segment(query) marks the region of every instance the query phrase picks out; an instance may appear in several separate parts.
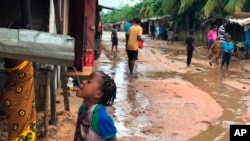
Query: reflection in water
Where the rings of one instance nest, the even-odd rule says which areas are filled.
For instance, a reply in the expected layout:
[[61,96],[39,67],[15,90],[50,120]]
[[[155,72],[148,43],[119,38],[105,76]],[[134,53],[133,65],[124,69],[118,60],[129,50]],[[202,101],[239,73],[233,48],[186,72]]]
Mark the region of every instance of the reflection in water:
[[117,136],[118,138],[126,136],[139,136],[144,137],[151,140],[161,140],[159,135],[149,135],[145,134],[141,131],[144,127],[151,126],[150,122],[145,115],[147,111],[149,104],[149,100],[145,97],[136,92],[135,88],[129,84],[127,65],[125,62],[127,62],[125,59],[124,60],[116,61],[111,62],[107,64],[102,63],[98,65],[96,69],[99,70],[105,71],[107,73],[111,75],[111,76],[115,81],[117,85],[117,97],[116,97],[114,106],[115,110],[114,116],[116,119],[116,125],[119,130]]
[[[213,98],[224,108],[224,112],[221,118],[214,124],[209,126],[210,128],[197,136],[191,139],[191,141],[229,141],[229,124],[235,124],[241,122],[241,116],[245,109],[244,104],[242,101],[243,92],[224,84],[224,81],[227,80],[239,78],[248,80],[249,76],[245,76],[246,72],[250,72],[249,67],[245,67],[250,64],[250,63],[243,60],[238,60],[232,59],[231,63],[229,67],[229,71],[221,71],[219,66],[211,68],[206,68],[208,70],[197,73],[189,74],[179,74],[176,70],[166,71],[156,70],[158,71],[149,72],[142,75],[148,79],[165,79],[174,77],[179,76],[183,79],[191,83],[199,88],[204,91],[210,93]],[[147,107],[149,103],[148,99],[139,94],[135,92],[135,88],[129,84],[127,69],[126,59],[119,58],[114,61],[108,64],[102,64],[98,65],[98,69],[102,70],[109,73],[113,77],[116,82],[118,87],[117,92],[117,98],[115,101],[115,111],[116,125],[119,129],[118,133],[118,137],[129,136],[136,136],[136,135],[145,137],[148,139],[155,139],[158,137],[149,137],[149,135],[145,135],[141,132],[142,128],[146,126],[150,126],[150,123],[147,118],[142,115],[144,114],[138,114],[141,112],[147,112]],[[174,56],[187,53],[185,51],[175,50],[177,51],[172,51]],[[207,55],[200,53],[197,57],[200,59],[207,59]],[[172,50],[167,49],[167,51],[165,47],[161,49],[166,53],[168,53]],[[146,72],[147,68],[146,66],[144,71]],[[236,71],[236,69],[240,69],[240,71]],[[160,137],[157,139],[160,140]]]
[[131,102],[128,98],[128,91],[127,93],[128,87],[128,80],[126,74],[126,64],[123,62],[114,62],[116,61],[112,62],[108,65],[107,64],[105,65],[100,64],[97,69],[105,71],[105,72],[110,74],[115,81],[117,85],[117,96],[115,100],[115,105],[114,103],[115,111],[114,115],[115,117],[117,122],[116,125],[119,130],[118,131],[118,137],[121,136],[127,136],[129,135],[128,131],[129,132],[126,127],[126,121],[133,118],[130,114],[132,111],[132,106]]
[[[241,74],[230,71],[221,71],[219,66],[216,70],[214,68],[210,71],[199,74],[195,74],[194,73],[195,77],[191,77],[183,76],[185,80],[191,82],[202,90],[207,91],[209,90],[209,92],[214,99],[224,108],[224,112],[219,122],[215,125],[211,125],[209,129],[208,130],[203,132],[197,136],[191,139],[191,141],[200,141],[206,139],[206,141],[228,141],[229,139],[229,125],[231,124],[235,124],[241,122],[241,116],[243,113],[244,105],[241,100],[242,98],[242,91],[235,89],[232,88],[224,84],[223,85],[223,81],[228,80],[230,79],[231,75],[239,75]],[[238,67],[238,65],[234,64],[230,67]]]

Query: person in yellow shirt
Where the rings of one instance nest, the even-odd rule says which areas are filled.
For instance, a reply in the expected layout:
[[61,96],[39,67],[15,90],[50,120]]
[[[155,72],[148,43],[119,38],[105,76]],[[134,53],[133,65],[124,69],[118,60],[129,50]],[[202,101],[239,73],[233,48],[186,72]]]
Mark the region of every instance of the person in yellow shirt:
[[140,25],[141,21],[140,18],[135,18],[133,21],[133,25],[130,27],[128,37],[128,43],[126,47],[128,59],[128,67],[129,65],[130,76],[134,75],[133,74],[133,71],[135,63],[135,62],[138,58],[138,41],[143,41],[141,37],[142,35],[142,27]]

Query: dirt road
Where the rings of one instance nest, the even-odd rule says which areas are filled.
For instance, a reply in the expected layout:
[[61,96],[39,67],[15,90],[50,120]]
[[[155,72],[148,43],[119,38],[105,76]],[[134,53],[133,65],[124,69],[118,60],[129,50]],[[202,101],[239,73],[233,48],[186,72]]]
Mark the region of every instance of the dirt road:
[[[139,51],[139,57],[135,68],[136,76],[131,78],[128,74],[127,59],[124,47],[124,33],[119,33],[119,39],[118,56],[115,58],[110,55],[111,42],[110,41],[110,32],[104,32],[103,39],[104,48],[103,53],[96,63],[95,70],[102,70],[111,75],[117,83],[118,89],[117,98],[113,107],[109,107],[109,112],[113,117],[118,130],[117,138],[121,141],[184,141],[188,140],[195,141],[229,141],[229,124],[242,124],[250,121],[249,109],[245,108],[250,105],[250,90],[249,86],[250,82],[250,73],[249,75],[250,62],[238,59],[233,57],[228,71],[221,71],[218,65],[209,66],[207,58],[207,51],[205,47],[201,47],[194,55],[192,62],[191,67],[186,67],[186,51],[183,42],[176,42],[172,45],[167,45],[166,41],[152,41],[146,36],[142,36],[145,40],[145,48]],[[63,112],[62,97],[59,93],[58,98],[60,102],[57,107],[59,122],[58,126],[51,126],[51,138],[47,140],[59,140],[61,141],[73,139],[77,110],[82,100],[75,97],[74,92],[71,92],[70,100],[71,112]]]

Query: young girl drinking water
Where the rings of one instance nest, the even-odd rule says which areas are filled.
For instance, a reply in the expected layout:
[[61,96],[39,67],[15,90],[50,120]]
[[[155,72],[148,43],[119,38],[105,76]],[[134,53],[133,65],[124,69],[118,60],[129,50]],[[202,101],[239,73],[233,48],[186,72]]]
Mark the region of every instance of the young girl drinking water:
[[116,97],[116,85],[113,79],[103,72],[101,71],[92,72],[87,81],[83,81],[83,83],[77,92],[76,96],[84,99],[83,103],[79,109],[77,123],[75,132],[74,141],[117,141],[116,136],[117,131],[112,118],[108,114],[105,107],[113,105],[114,101]]

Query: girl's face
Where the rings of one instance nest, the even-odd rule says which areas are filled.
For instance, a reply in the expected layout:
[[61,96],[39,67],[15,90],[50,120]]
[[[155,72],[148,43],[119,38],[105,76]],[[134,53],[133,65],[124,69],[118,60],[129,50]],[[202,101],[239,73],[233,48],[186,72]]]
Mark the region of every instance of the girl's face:
[[103,81],[102,78],[101,74],[98,72],[92,72],[89,77],[88,80],[84,80],[81,85],[80,89],[77,91],[76,96],[82,98],[88,99],[89,98],[100,98],[100,97],[102,94],[101,90],[100,90],[102,82]]
[[226,37],[226,41],[229,42],[231,41],[231,37]]

